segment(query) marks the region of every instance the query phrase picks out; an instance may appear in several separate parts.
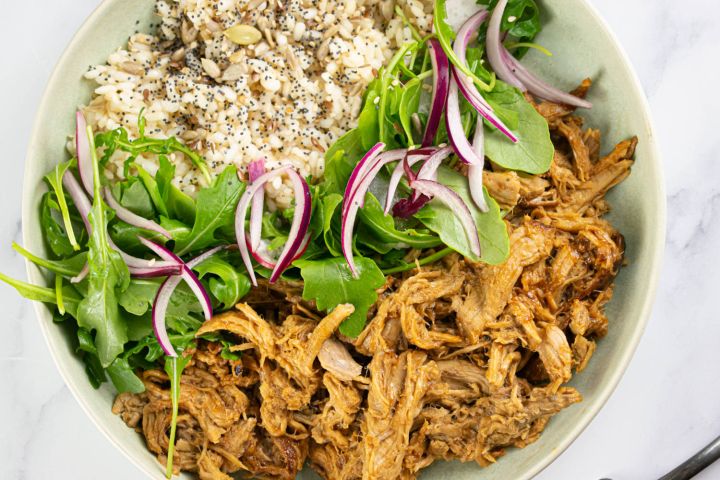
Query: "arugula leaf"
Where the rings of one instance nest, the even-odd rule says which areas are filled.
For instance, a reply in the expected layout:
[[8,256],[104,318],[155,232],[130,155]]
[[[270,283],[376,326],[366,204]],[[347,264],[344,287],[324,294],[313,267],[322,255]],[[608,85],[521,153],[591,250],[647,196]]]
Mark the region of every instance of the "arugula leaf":
[[134,393],[141,393],[145,391],[145,387],[143,383],[134,372],[127,359],[118,356],[106,370],[108,376],[119,393],[127,392]]
[[[51,304],[57,304],[57,296],[55,288],[42,287],[19,280],[14,279],[0,272],[0,280],[6,283],[17,290],[20,295],[30,300]],[[77,309],[82,297],[74,287],[70,285],[65,285],[62,290],[63,294],[63,301],[66,312],[75,317],[77,316]]]
[[239,271],[237,268],[221,258],[216,254],[198,265],[193,269],[198,273],[198,277],[202,279],[210,275],[209,282],[210,292],[219,302],[224,309],[232,308],[243,297],[250,291],[251,284],[247,276]]
[[546,173],[552,163],[554,152],[554,147],[550,137],[549,128],[546,121],[525,98],[519,90],[498,80],[495,90],[486,96],[489,102],[500,109],[517,113],[518,126],[515,132],[520,140],[514,144],[496,129],[486,127],[485,140],[486,155],[496,164],[508,169],[534,174]]
[[325,154],[325,162],[324,183],[327,193],[334,193],[343,194],[348,180],[354,168],[367,151],[364,147],[359,127],[349,131],[341,137],[329,148]]
[[24,257],[37,265],[45,268],[57,274],[67,277],[73,277],[78,275],[86,263],[87,256],[87,252],[81,252],[74,256],[61,260],[48,260],[35,255],[13,241],[12,248]]
[[211,186],[201,189],[197,195],[195,221],[190,233],[179,237],[176,241],[176,254],[180,256],[190,252],[217,245],[220,241],[215,235],[217,230],[225,228],[233,231],[235,210],[241,194],[245,185],[238,179],[235,167],[231,165],[226,168],[215,180]]
[[115,197],[121,205],[135,213],[145,218],[155,218],[155,211],[152,200],[148,191],[141,180],[136,177],[132,177],[124,181],[116,183],[113,187],[113,193]]
[[74,251],[78,251],[80,247],[75,237],[68,207],[65,197],[62,181],[63,177],[69,168],[74,164],[74,160],[70,160],[59,164],[48,174],[43,177],[54,192],[63,221],[65,230],[68,239]]
[[78,328],[77,333],[78,344],[75,351],[80,354],[82,360],[85,365],[85,370],[89,381],[93,388],[98,389],[103,383],[107,381],[105,370],[98,359],[97,352],[91,333],[87,330],[83,328]]
[[431,230],[436,232],[445,244],[464,256],[476,261],[480,260],[489,264],[499,264],[504,262],[509,254],[509,241],[506,224],[502,218],[499,207],[495,200],[484,190],[489,209],[486,213],[481,212],[474,204],[470,196],[467,178],[459,173],[442,165],[438,171],[438,181],[456,192],[464,201],[470,210],[477,226],[480,239],[482,254],[479,260],[470,250],[465,232],[460,222],[448,207],[436,200],[431,201],[414,216],[421,221]]
[[180,379],[182,372],[189,362],[192,356],[184,357],[180,351],[178,357],[166,357],[165,362],[165,370],[170,380],[171,414],[170,434],[169,434],[166,472],[166,476],[169,480],[173,474],[173,461],[175,446],[175,440],[180,397]]
[[196,212],[194,200],[171,183],[175,175],[175,166],[164,156],[159,156],[159,167],[155,176],[155,180],[159,194],[163,202],[166,207],[167,213],[170,217],[179,219],[185,223],[190,224],[194,222]]
[[89,219],[92,229],[89,242],[88,259],[89,270],[87,294],[78,306],[77,319],[79,326],[96,331],[95,342],[101,364],[107,368],[122,351],[127,338],[127,328],[121,318],[117,298],[118,292],[126,289],[130,281],[129,271],[121,256],[109,246],[107,239],[107,207],[102,200],[99,169],[91,133],[88,128],[93,159],[94,198],[92,208],[89,214]]
[[[152,305],[163,279],[139,278],[132,278],[127,288],[118,295],[118,304],[131,315],[140,316],[146,314]],[[199,320],[192,316],[202,314],[202,309],[197,299],[184,282],[177,286],[170,299],[166,315],[169,324],[186,325],[193,324]],[[185,333],[185,327],[181,333]]]
[[385,277],[372,259],[360,257],[355,257],[355,261],[358,271],[358,278],[353,277],[344,258],[331,258],[320,260],[298,260],[293,264],[301,269],[301,275],[304,281],[303,298],[307,300],[315,300],[318,310],[330,311],[339,304],[351,303],[355,308],[354,313],[340,325],[339,329],[342,334],[351,337],[356,337],[365,326],[368,309],[377,299],[376,289],[380,288],[385,282]]
[[40,212],[40,220],[45,239],[48,245],[54,254],[59,257],[68,257],[76,252],[64,228],[57,222],[53,216],[53,210],[59,212],[60,208],[52,192],[46,192],[41,199]]
[[385,215],[379,202],[373,194],[368,192],[365,198],[365,203],[363,208],[359,210],[359,215],[360,221],[372,230],[376,238],[388,244],[394,248],[405,248],[409,247],[418,248],[431,248],[437,246],[442,243],[438,237],[427,233],[419,232],[413,229],[409,229],[401,231],[396,228],[394,216],[389,215]]

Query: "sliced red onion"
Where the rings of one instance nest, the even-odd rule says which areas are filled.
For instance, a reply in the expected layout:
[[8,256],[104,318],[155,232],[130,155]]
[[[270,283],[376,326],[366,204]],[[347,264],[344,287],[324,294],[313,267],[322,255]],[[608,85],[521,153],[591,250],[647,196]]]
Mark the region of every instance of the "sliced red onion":
[[93,172],[91,146],[89,141],[86,120],[82,112],[79,109],[76,113],[76,125],[75,136],[76,152],[78,163],[78,169],[82,183],[86,192],[93,198]]
[[133,267],[131,272],[134,277],[141,278],[151,278],[165,276],[177,275],[181,273],[182,269],[182,265],[167,265],[169,266],[147,267]]
[[422,142],[422,146],[425,147],[433,145],[441,119],[448,92],[450,72],[448,59],[443,50],[438,40],[433,38],[429,41],[428,45],[433,72],[433,82],[432,99],[425,131]]
[[468,207],[459,195],[451,189],[437,182],[430,180],[417,180],[411,183],[411,187],[423,194],[440,201],[448,207],[461,223],[465,231],[471,252],[479,257],[481,253],[480,243],[477,228],[471,213]]
[[[260,242],[262,227],[262,221],[264,205],[264,189],[260,189],[254,194],[251,204],[250,211],[249,234],[251,249],[254,250],[258,248]],[[248,164],[248,171],[249,181],[252,183],[265,173],[265,162],[263,157]]]
[[147,230],[154,231],[164,236],[169,239],[172,239],[171,233],[155,222],[138,215],[121,205],[114,197],[111,191],[108,187],[104,187],[104,193],[105,199],[107,203],[115,212],[119,219],[131,225]]
[[295,202],[294,214],[287,241],[282,251],[279,256],[277,264],[273,270],[270,277],[270,283],[275,283],[286,268],[291,264],[301,247],[308,230],[311,213],[311,199],[309,187],[306,182],[297,171],[290,169],[287,173],[293,186]]
[[[352,174],[346,190],[346,195],[343,202],[341,230],[341,249],[353,275],[356,279],[358,275],[352,251],[352,236],[355,222],[359,208],[363,207],[366,194],[371,184],[383,166],[406,157],[407,149],[397,149],[377,155],[364,163],[358,164]],[[378,143],[370,151],[376,151],[377,147],[384,148],[384,144]],[[357,172],[361,170],[364,172],[362,176]],[[368,157],[367,153],[364,158]]]
[[[177,355],[170,341],[167,331],[165,321],[166,314],[170,299],[183,277],[180,275],[174,275],[167,278],[161,285],[157,293],[153,303],[152,314],[152,321],[154,334],[165,354],[172,357],[176,357]],[[219,251],[228,247],[220,246],[212,249],[187,262],[185,265],[189,268],[193,268],[200,264]]]
[[[385,144],[381,142],[378,142],[366,153],[358,163],[351,174],[351,175],[346,186],[344,197],[346,200],[349,198],[354,196],[356,188],[359,183],[363,178],[374,160],[381,152],[385,148]],[[343,205],[343,217],[346,210],[346,202]]]
[[417,179],[430,180],[436,180],[437,176],[437,171],[443,160],[445,160],[453,151],[452,147],[447,146],[439,149],[427,159],[418,172]]
[[268,172],[258,177],[255,181],[248,185],[239,202],[236,210],[235,221],[235,229],[238,247],[252,283],[256,287],[257,281],[254,271],[246,239],[245,222],[247,211],[254,196],[260,189],[264,189],[266,183],[290,170],[290,167],[286,166],[273,171]]
[[516,76],[527,88],[530,93],[538,97],[552,102],[565,104],[577,107],[591,109],[593,104],[586,100],[556,88],[541,80],[528,70],[503,47],[502,58]]
[[514,143],[518,143],[518,137],[499,119],[490,106],[473,85],[471,80],[456,68],[452,69],[460,91],[466,99],[481,116],[502,133],[510,140]]
[[484,136],[483,123],[482,119],[478,117],[473,139],[472,147],[477,157],[483,160],[481,163],[468,166],[468,174],[469,190],[474,203],[483,212],[487,212],[489,208],[486,201],[483,189],[484,155]]
[[205,319],[208,320],[212,317],[212,304],[209,296],[204,287],[198,278],[187,264],[170,250],[163,246],[139,236],[138,238],[140,242],[164,260],[168,262],[173,262],[182,266],[181,277],[188,285],[200,302],[204,313]]
[[177,357],[177,354],[172,345],[167,332],[165,320],[166,314],[170,299],[175,289],[179,284],[181,280],[181,276],[175,275],[167,278],[161,285],[154,300],[152,310],[152,321],[153,329],[156,339],[166,355],[172,357]]
[[466,136],[463,128],[459,102],[458,85],[454,77],[451,81],[446,110],[446,127],[449,139],[452,146],[461,161],[467,164],[483,164],[483,159],[477,156]]
[[89,264],[86,262],[82,269],[77,276],[71,278],[70,281],[72,284],[79,283],[86,278],[89,272]]
[[[437,176],[437,170],[444,159],[448,157],[454,150],[450,147],[442,147],[425,160],[417,174],[412,172],[410,162],[403,161],[404,168],[407,178],[410,183],[416,179],[432,180],[436,180]],[[416,191],[414,191],[411,197],[399,200],[393,208],[393,214],[397,217],[404,218],[408,218],[418,212],[423,206],[429,202],[431,198]]]
[[503,58],[502,52],[504,48],[501,37],[501,25],[504,12],[508,0],[499,0],[493,12],[488,25],[486,40],[486,49],[489,62],[496,74],[500,79],[513,86],[518,88],[522,91],[526,91],[525,85],[515,76]]
[[385,201],[384,214],[388,215],[392,207],[392,202],[400,182],[407,168],[411,167],[418,162],[426,159],[435,152],[438,151],[436,147],[429,148],[425,147],[420,149],[410,150],[402,161],[397,164],[392,173],[389,182]]

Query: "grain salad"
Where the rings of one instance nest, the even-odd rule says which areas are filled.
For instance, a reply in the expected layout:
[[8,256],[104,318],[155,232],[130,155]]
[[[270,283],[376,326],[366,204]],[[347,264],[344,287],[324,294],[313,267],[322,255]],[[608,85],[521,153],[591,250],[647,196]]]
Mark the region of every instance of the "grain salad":
[[[93,66],[84,76],[96,84],[92,101],[83,109],[89,123],[97,132],[122,127],[137,136],[138,116],[142,110],[147,123],[146,134],[158,137],[175,136],[204,157],[213,173],[219,173],[229,164],[235,164],[244,173],[249,162],[263,156],[269,168],[289,163],[304,176],[323,177],[325,150],[340,136],[356,125],[365,89],[398,45],[411,38],[411,32],[396,13],[396,8],[423,33],[431,30],[432,4],[427,0],[376,0],[170,1],[160,0],[155,8],[159,21],[155,34],[136,33],[130,37],[127,46],[111,54],[106,64]],[[176,185],[192,194],[205,183],[201,175],[183,155],[175,152],[170,159],[176,166]],[[271,202],[283,207],[290,205],[290,190],[277,178],[267,189]],[[127,154],[119,151],[111,158],[111,171],[121,179]],[[136,161],[152,174],[157,170],[157,159],[146,155]]]

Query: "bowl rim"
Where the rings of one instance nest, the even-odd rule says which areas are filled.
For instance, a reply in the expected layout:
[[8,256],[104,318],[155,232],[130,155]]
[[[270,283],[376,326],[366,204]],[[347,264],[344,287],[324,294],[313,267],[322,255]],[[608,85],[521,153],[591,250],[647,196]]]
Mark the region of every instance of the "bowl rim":
[[[592,3],[588,0],[576,0],[585,6],[593,19],[609,37],[616,48],[620,59],[630,76],[629,88],[631,93],[640,99],[643,120],[648,134],[647,161],[653,163],[658,182],[654,191],[655,214],[653,235],[649,238],[653,253],[650,263],[650,272],[635,328],[618,362],[619,367],[613,372],[593,402],[564,436],[563,440],[523,475],[517,480],[529,480],[537,475],[554,461],[578,438],[608,401],[611,394],[615,391],[635,352],[648,323],[656,297],[665,248],[667,214],[665,177],[648,99],[627,53],[614,32]],[[25,226],[32,215],[33,203],[30,198],[33,191],[30,176],[30,160],[36,156],[34,145],[38,145],[41,119],[39,113],[46,110],[50,97],[50,87],[58,81],[60,65],[65,63],[73,47],[108,9],[113,1],[103,0],[84,21],[72,38],[57,61],[46,83],[43,95],[37,107],[25,159],[22,199],[22,241],[27,244],[29,240],[29,231]],[[60,360],[60,352],[54,348],[50,340],[50,323],[43,321],[46,307],[39,302],[33,302],[34,311],[45,341],[54,363],[64,382],[83,411],[105,438],[134,465],[149,478],[165,478],[158,471],[152,472],[146,469],[138,459],[119,440],[114,437],[101,419],[95,415],[76,385],[72,382],[64,365]],[[27,277],[33,278],[34,264],[25,259]]]

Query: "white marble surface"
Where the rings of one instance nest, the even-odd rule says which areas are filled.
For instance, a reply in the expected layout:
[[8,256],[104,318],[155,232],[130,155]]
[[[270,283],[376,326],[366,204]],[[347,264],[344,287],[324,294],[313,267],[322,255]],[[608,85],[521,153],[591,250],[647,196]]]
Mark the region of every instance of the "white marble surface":
[[[716,114],[720,110],[717,19],[720,12],[718,0],[592,0],[626,47],[650,99],[665,165],[669,207],[669,225],[664,270],[653,317],[629,369],[609,402],[579,439],[538,478],[542,480],[596,480],[604,476],[617,480],[655,479],[720,434],[720,388],[716,365],[720,324],[716,303],[720,281],[720,171],[717,158],[720,146]],[[65,387],[49,355],[28,302],[20,300],[11,289],[0,286],[0,303],[4,311],[0,341],[0,480],[69,479],[134,479],[142,476],[92,425]],[[20,208],[22,168],[32,120],[46,81],[64,46],[99,0],[36,0],[29,2],[0,0],[4,20],[0,35],[4,58],[0,72],[0,151],[2,155],[0,195],[5,205],[0,212],[0,267],[3,272],[22,277],[25,272],[21,259],[10,250],[10,242],[20,240]],[[720,463],[698,476],[704,480],[720,478]]]

